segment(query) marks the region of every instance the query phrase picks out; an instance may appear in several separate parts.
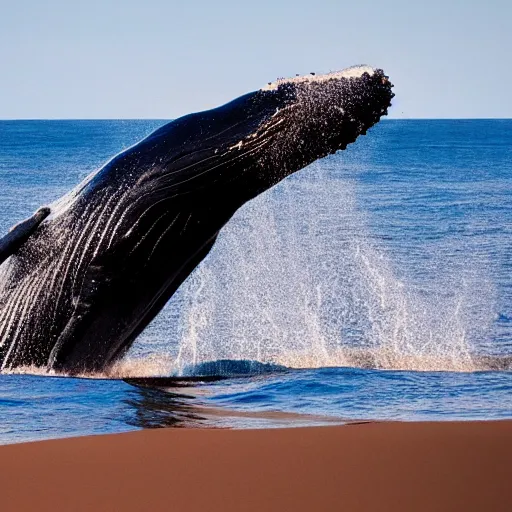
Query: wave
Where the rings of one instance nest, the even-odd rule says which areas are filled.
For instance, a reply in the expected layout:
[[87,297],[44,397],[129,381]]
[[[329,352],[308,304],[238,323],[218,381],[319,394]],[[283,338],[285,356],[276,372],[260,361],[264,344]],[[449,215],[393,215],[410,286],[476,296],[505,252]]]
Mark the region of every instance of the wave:
[[288,364],[276,364],[245,360],[227,360],[211,361],[188,366],[182,372],[165,357],[157,364],[158,358],[151,357],[149,363],[145,358],[135,359],[126,359],[116,364],[114,368],[101,376],[105,378],[127,379],[134,378],[169,377],[177,380],[193,378],[199,380],[203,377],[216,379],[261,376],[295,370],[329,368],[350,368],[374,370],[429,372],[461,372],[512,371],[512,356],[473,355],[463,361],[452,358],[421,356],[397,356],[393,354],[354,349],[349,351],[345,349],[321,365],[315,355],[294,354],[282,359]]
[[84,373],[70,375],[66,373],[33,366],[26,366],[0,372],[1,375],[29,375],[51,377],[66,377],[100,379],[168,379],[173,382],[192,381],[212,381],[221,379],[272,375],[294,370],[322,368],[350,368],[374,370],[429,372],[467,372],[512,371],[512,356],[473,355],[462,363],[459,359],[436,357],[395,356],[397,354],[356,349],[350,350],[345,349],[336,356],[330,357],[326,364],[320,364],[316,356],[309,354],[294,354],[284,358],[288,364],[276,364],[250,360],[224,360],[209,361],[188,366],[180,371],[171,357],[154,355],[138,358],[127,358],[118,362],[106,372],[98,373]]

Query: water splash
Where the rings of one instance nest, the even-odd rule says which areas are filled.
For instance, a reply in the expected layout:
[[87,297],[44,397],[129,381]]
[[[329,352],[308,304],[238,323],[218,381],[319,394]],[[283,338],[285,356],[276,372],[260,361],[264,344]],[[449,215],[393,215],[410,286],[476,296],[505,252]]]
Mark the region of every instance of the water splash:
[[166,356],[158,361],[158,374],[181,373],[189,366],[220,359],[253,360],[298,368],[345,366],[411,370],[473,371],[482,367],[476,358],[479,342],[485,340],[494,319],[494,290],[483,262],[469,258],[470,251],[463,251],[464,257],[446,260],[446,252],[434,244],[422,263],[422,272],[410,273],[393,259],[383,240],[371,234],[366,214],[358,201],[356,181],[332,176],[340,162],[326,160],[289,180],[243,207],[223,231],[210,255],[187,280],[168,305],[165,312],[134,347],[129,358],[119,365],[137,366],[140,371],[144,365],[134,361],[145,352],[152,337],[167,340],[165,345],[154,341],[153,347]]

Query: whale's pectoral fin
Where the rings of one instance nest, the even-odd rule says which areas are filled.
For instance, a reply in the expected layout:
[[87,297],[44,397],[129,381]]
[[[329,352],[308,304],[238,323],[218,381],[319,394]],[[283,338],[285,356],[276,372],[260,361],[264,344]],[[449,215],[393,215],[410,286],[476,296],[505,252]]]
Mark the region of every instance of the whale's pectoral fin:
[[14,226],[4,237],[0,238],[0,264],[17,251],[30,237],[41,223],[50,213],[50,208],[46,207],[42,207],[32,216]]

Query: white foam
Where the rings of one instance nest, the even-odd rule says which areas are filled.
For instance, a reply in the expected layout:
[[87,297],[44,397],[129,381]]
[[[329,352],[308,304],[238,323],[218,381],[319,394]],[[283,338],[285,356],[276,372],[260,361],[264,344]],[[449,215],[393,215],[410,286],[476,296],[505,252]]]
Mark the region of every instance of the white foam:
[[341,79],[360,78],[365,72],[372,76],[375,72],[375,69],[367,65],[360,65],[347,68],[343,70],[320,75],[314,74],[299,76],[292,78],[280,78],[264,87],[260,90],[270,91],[268,90],[276,90],[280,85],[292,83],[308,83],[321,82],[334,79]]
[[159,362],[158,375],[179,373],[188,366],[221,359],[247,359],[299,368],[334,366],[370,367],[383,369],[472,371],[481,367],[472,357],[477,343],[486,338],[492,321],[494,293],[486,272],[486,263],[466,255],[463,261],[444,262],[445,272],[438,271],[443,253],[432,247],[431,273],[427,281],[416,279],[395,261],[369,229],[365,213],[358,201],[356,181],[325,178],[327,163],[313,165],[307,172],[307,179],[289,180],[244,206],[223,230],[210,254],[187,280],[171,300],[166,309],[136,342],[130,356],[140,358],[136,373],[147,374],[155,368],[152,360],[145,370],[144,360],[151,354],[169,354],[171,358]]

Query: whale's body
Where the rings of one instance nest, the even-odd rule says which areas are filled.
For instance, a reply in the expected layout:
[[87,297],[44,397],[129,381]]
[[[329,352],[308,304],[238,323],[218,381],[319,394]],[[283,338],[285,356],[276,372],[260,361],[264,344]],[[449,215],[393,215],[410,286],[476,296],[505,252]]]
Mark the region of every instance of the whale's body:
[[380,70],[360,67],[320,77],[311,76],[279,81],[263,89],[243,96],[219,108],[182,117],[164,126],[133,147],[115,157],[66,196],[15,227],[0,243],[0,366],[2,370],[31,365],[75,373],[103,370],[124,354],[138,335],[154,317],[212,247],[220,230],[240,206],[286,177],[317,159],[344,148],[386,114],[392,97],[391,84]]

